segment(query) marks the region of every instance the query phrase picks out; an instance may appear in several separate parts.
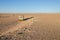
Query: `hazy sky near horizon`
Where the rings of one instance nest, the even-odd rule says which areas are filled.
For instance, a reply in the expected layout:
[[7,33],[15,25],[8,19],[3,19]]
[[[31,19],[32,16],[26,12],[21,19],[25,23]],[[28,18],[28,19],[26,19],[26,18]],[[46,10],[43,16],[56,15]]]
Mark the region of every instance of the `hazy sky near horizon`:
[[39,12],[44,12],[42,13],[47,12],[60,12],[60,0],[0,0],[0,13],[27,13],[32,12],[30,13],[34,12],[32,13]]

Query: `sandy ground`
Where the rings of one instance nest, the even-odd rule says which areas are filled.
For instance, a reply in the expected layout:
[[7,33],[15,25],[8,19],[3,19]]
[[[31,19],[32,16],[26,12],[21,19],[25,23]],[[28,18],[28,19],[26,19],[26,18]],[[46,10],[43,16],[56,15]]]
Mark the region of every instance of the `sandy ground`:
[[[60,40],[60,14],[0,14],[0,40]],[[19,21],[18,19],[18,15],[19,17],[20,15],[24,15],[25,18],[29,18],[29,17],[33,16],[33,18],[23,21]]]

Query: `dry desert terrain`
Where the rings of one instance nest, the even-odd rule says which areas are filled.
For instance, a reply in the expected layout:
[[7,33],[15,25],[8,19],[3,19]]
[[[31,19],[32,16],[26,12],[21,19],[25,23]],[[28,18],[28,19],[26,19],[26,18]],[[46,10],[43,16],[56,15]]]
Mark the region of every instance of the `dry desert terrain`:
[[[60,40],[60,14],[0,14],[0,40]],[[25,18],[29,18],[28,20],[20,21],[19,22],[18,16],[21,16],[19,15],[24,15]],[[33,18],[31,18],[30,19],[31,15]]]

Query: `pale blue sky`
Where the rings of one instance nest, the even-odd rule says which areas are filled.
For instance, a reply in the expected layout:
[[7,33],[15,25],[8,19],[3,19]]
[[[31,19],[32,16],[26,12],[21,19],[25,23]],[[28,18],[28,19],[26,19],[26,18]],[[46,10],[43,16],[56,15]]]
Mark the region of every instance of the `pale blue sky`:
[[38,12],[44,12],[42,13],[47,12],[60,12],[60,0],[0,0],[0,13],[25,13],[29,12],[27,13],[31,12],[29,13],[35,12],[33,13]]

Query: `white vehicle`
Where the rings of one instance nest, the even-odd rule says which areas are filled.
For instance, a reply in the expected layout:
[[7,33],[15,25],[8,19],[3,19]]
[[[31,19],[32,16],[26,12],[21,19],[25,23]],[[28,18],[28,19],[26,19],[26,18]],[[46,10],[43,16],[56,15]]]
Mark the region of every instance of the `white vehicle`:
[[19,20],[22,21],[24,20],[24,16],[19,16]]

